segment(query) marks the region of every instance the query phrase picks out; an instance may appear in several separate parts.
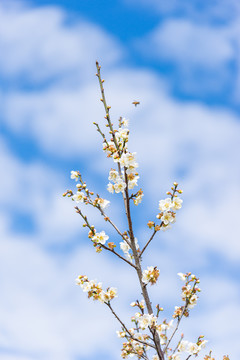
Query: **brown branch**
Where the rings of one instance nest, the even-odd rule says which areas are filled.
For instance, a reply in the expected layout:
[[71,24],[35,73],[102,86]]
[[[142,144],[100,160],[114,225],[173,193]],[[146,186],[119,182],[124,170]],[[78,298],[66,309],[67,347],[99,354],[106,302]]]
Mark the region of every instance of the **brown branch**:
[[144,247],[140,253],[139,257],[140,256],[141,257],[143,253],[146,249],[147,247],[153,239],[155,235],[157,232],[155,229],[152,235]]
[[102,247],[106,250],[111,252],[120,258],[131,266],[136,269],[136,266],[129,261],[125,258],[115,251],[113,250],[115,249],[111,249],[104,245],[100,244],[101,246]]
[[[130,209],[130,204],[128,190],[128,181],[126,172],[126,168],[124,168],[124,172],[126,187],[123,193],[124,204],[125,206],[125,211],[128,223],[131,246],[135,262],[136,269],[142,291],[142,294],[144,298],[147,308],[149,314],[153,314],[153,312],[147,289],[145,285],[142,281],[142,272],[139,255],[136,248],[133,230]],[[97,72],[97,76],[99,81],[102,97],[101,101],[103,102],[106,114],[106,118],[113,137],[114,142],[119,155],[121,154],[112,124],[110,120],[109,111],[110,107],[107,105],[103,85],[103,81],[101,78],[99,62],[96,62]],[[156,331],[157,330],[152,330],[155,346],[156,344],[156,350],[160,360],[164,360],[164,356],[163,352],[161,348],[159,336]],[[118,170],[120,175],[122,174],[120,165],[118,162]]]
[[[126,202],[126,211],[129,229],[129,233],[131,242],[133,255],[135,260],[136,269],[139,280],[140,285],[142,290],[142,294],[144,298],[148,312],[149,314],[153,314],[153,311],[150,299],[148,293],[146,285],[142,281],[142,271],[141,267],[140,258],[137,251],[135,242],[133,230],[130,209],[130,203],[128,191],[128,180],[126,170],[126,168],[124,168],[124,172],[126,185],[125,194]],[[153,336],[154,342],[156,346],[156,350],[160,360],[164,360],[164,354],[161,348],[159,336],[155,329],[151,330]]]

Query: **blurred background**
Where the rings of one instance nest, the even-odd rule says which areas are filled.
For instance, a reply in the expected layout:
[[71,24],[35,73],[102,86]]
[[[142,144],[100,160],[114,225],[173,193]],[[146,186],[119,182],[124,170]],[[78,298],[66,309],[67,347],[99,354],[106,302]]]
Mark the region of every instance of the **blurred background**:
[[[108,212],[123,231],[126,227],[121,196],[109,194],[106,189],[108,172],[114,164],[101,152],[102,140],[92,123],[97,121],[104,130],[104,111],[101,103],[95,66],[96,59],[101,63],[108,104],[112,106],[111,115],[116,124],[120,115],[130,119],[130,135],[129,150],[137,152],[140,178],[139,183],[145,194],[142,204],[134,208],[134,230],[141,247],[149,239],[151,232],[146,225],[149,220],[154,220],[158,210],[158,200],[164,199],[173,182],[178,181],[183,193],[183,206],[172,229],[158,234],[144,255],[143,268],[152,265],[160,269],[159,284],[149,289],[154,303],[158,303],[165,308],[163,316],[170,320],[175,305],[181,305],[181,283],[176,273],[190,271],[200,277],[202,290],[198,304],[192,311],[189,319],[184,319],[181,330],[189,341],[194,341],[203,333],[208,341],[206,353],[212,348],[217,360],[227,353],[232,360],[239,359],[240,284],[239,271],[240,250],[239,237],[240,172],[239,165],[240,136],[240,4],[238,0],[199,1],[155,0],[42,0],[22,1],[0,0],[0,159],[1,169],[0,184],[0,289],[0,359],[13,360],[68,360],[120,359],[121,339],[117,338],[115,331],[121,328],[105,306],[91,301],[74,282],[77,275],[84,274],[103,283],[103,287],[113,286],[118,288],[118,297],[112,304],[127,326],[131,327],[130,318],[136,311],[128,305],[141,297],[134,272],[124,263],[104,252],[96,254],[71,200],[61,196],[66,189],[75,189],[75,181],[70,179],[70,170],[80,170],[90,189],[112,202]],[[85,207],[90,221],[100,231],[104,229],[112,241],[118,243],[119,239],[94,211]],[[139,101],[141,105],[133,106],[132,101]]]

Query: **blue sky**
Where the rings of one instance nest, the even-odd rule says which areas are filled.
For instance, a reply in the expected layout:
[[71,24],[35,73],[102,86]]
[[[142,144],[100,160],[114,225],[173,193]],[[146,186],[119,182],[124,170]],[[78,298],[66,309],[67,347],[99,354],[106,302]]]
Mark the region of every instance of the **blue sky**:
[[[191,271],[200,277],[202,290],[198,305],[184,324],[182,329],[189,340],[194,341],[198,335],[205,334],[217,359],[228,353],[232,360],[239,359],[239,328],[240,312],[239,265],[240,255],[238,219],[240,196],[239,188],[240,66],[240,5],[236,0],[202,1],[183,1],[171,0],[160,3],[156,0],[82,1],[33,1],[29,2],[2,0],[0,6],[0,156],[2,165],[0,200],[0,281],[1,285],[0,308],[0,359],[13,360],[51,359],[65,360],[120,359],[121,343],[115,333],[119,326],[103,306],[90,302],[73,281],[81,272],[102,281],[104,285],[118,287],[119,296],[115,303],[125,322],[133,313],[129,305],[138,295],[135,275],[123,264],[106,253],[96,254],[88,240],[79,217],[74,212],[72,202],[61,197],[62,192],[76,185],[70,180],[70,170],[80,170],[87,182],[89,187],[111,201],[111,213],[114,220],[123,227],[125,223],[120,196],[109,194],[106,190],[108,171],[113,165],[101,151],[101,140],[92,124],[95,120],[104,127],[104,116],[96,76],[95,61],[100,60],[108,102],[112,107],[112,119],[117,120],[120,115],[130,119],[131,138],[129,148],[138,154],[140,184],[145,194],[143,203],[136,208],[134,216],[136,236],[142,246],[150,235],[145,223],[155,218],[159,200],[164,198],[173,181],[178,181],[183,191],[184,205],[172,230],[160,234],[146,254],[143,266],[156,265],[160,268],[159,285],[151,289],[152,301],[159,302],[165,309],[165,316],[170,318],[175,305],[181,304],[180,293],[181,284],[177,278],[177,272]],[[91,209],[85,209],[99,231],[105,229],[113,240],[116,236]],[[132,100],[140,100],[140,105],[134,108]]]

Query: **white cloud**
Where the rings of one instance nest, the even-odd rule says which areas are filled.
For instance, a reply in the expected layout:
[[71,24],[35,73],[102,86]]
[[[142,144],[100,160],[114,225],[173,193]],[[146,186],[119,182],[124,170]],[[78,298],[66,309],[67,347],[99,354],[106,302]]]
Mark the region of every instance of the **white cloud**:
[[118,59],[121,55],[121,51],[120,47],[113,38],[96,25],[80,20],[69,23],[66,13],[58,7],[51,6],[31,7],[21,2],[8,2],[10,3],[3,2],[0,6],[0,47],[1,57],[0,61],[1,75],[10,77],[25,76],[25,81],[36,82],[52,79],[51,78],[59,75],[62,81],[66,74],[73,80],[83,81],[84,77],[92,66],[96,59],[102,59],[106,64],[110,65]]
[[[105,351],[107,345],[114,354],[112,346],[106,344],[106,337],[112,337],[111,345],[115,339],[114,329],[115,325],[106,309],[89,301],[82,293],[81,289],[74,285],[74,276],[79,270],[79,264],[86,259],[87,253],[82,249],[64,261],[43,251],[39,246],[19,238],[10,237],[6,234],[1,244],[1,282],[2,290],[5,296],[0,299],[1,324],[1,333],[6,335],[1,342],[8,353],[30,354],[30,358],[53,359],[63,359],[91,355],[99,351]],[[103,264],[108,268],[106,258]]]
[[209,68],[212,70],[216,67],[222,66],[234,58],[234,51],[229,36],[228,28],[224,27],[216,27],[194,23],[186,19],[169,19],[157,27],[149,36],[142,47],[145,53],[146,46],[151,48],[146,52],[152,57],[163,59],[173,62],[179,62],[182,67],[195,66],[201,66]]
[[189,16],[183,16],[182,12],[178,17],[166,17],[162,19],[159,25],[141,38],[135,40],[134,46],[145,59],[150,59],[156,64],[172,65],[172,80],[174,89],[190,96],[200,95],[204,97],[211,96],[219,96],[223,97],[232,104],[239,104],[239,86],[240,82],[239,59],[239,51],[240,47],[239,36],[239,29],[240,7],[231,20],[232,21],[212,22],[208,19],[205,21]]
[[[67,198],[63,198],[62,194],[66,191],[69,182],[74,193],[76,190],[76,185],[75,181],[70,181],[70,173],[63,174],[59,171],[39,161],[26,164],[18,158],[12,153],[4,142],[4,138],[1,138],[0,155],[0,161],[4,170],[0,179],[0,193],[1,213],[9,216],[9,226],[14,228],[14,223],[16,214],[26,214],[32,219],[34,227],[34,234],[25,235],[30,240],[38,241],[47,245],[76,242],[76,239],[81,240],[81,236],[88,240],[86,229],[82,229],[82,220],[80,216],[75,213],[74,206],[77,204]],[[95,208],[85,207],[83,211],[87,215],[90,222],[99,228],[107,225]],[[111,212],[112,219],[118,223],[122,217],[119,213],[115,204],[113,202],[108,210]],[[95,189],[101,193],[101,188]],[[111,228],[107,227],[108,230],[111,234]]]
[[98,89],[89,84],[83,88],[74,90],[60,89],[50,89],[35,93],[26,93],[22,92],[12,93],[6,96],[2,96],[3,107],[5,108],[4,115],[7,126],[13,131],[21,135],[25,134],[26,137],[30,136],[34,138],[39,146],[46,151],[63,157],[71,155],[77,157],[85,158],[87,152],[92,151],[92,142],[101,142],[92,122],[99,117],[100,107],[96,101],[96,106],[90,106],[91,99],[96,100],[97,93]]

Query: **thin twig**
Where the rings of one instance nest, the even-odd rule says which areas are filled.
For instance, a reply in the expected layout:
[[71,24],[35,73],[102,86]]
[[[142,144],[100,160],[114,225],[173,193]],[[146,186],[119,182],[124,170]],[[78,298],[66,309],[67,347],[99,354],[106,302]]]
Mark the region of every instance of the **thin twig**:
[[143,253],[146,249],[147,247],[153,239],[155,235],[157,232],[155,229],[152,235],[144,247],[140,253],[139,257],[140,256],[141,257]]
[[131,248],[131,244],[130,243],[117,227],[112,221],[104,212],[101,208],[100,206],[98,207],[97,207],[101,213],[102,217],[103,215],[105,219],[107,219],[108,222],[113,226],[117,233],[121,236],[123,240],[127,242],[127,243]]
[[135,338],[129,331],[125,325],[118,316],[113,309],[110,303],[106,303],[106,304],[109,308],[115,317],[120,323],[122,326],[122,327],[131,339],[137,342],[144,344],[146,346],[147,346],[151,347],[155,349],[155,346],[149,343]]
[[104,134],[101,130],[99,126],[96,122],[92,123],[97,127],[97,131],[100,133],[104,140],[104,142],[105,140],[107,144],[106,138]]
[[96,61],[97,72],[96,76],[97,75],[99,82],[101,92],[102,96],[101,102],[102,101],[104,106],[106,115],[106,119],[112,135],[113,136],[113,140],[118,151],[119,151],[119,147],[115,134],[110,118],[109,111],[111,107],[107,105],[106,98],[105,99],[105,94],[104,90],[103,85],[104,80],[101,79],[100,67],[98,62]]
[[120,258],[131,266],[136,269],[136,266],[125,258],[115,251],[113,250],[115,249],[111,249],[106,246],[101,244],[101,248],[102,247],[106,250],[111,252]]
[[175,348],[172,353],[172,355],[175,354],[175,353],[177,350],[180,344],[183,339],[183,334],[182,334],[179,341],[178,342]]
[[[101,247],[108,251],[112,252],[112,253],[120,258],[127,263],[132,267],[136,269],[136,266],[129,261],[125,258],[123,257],[113,249],[108,248],[108,247],[103,244],[99,244]],[[75,208],[77,213],[83,218],[86,224],[90,231],[91,230],[92,232],[92,228],[88,221],[87,216],[83,215],[83,214],[80,209],[76,206]]]
[[[101,93],[102,96],[101,100],[103,103],[106,115],[105,117],[108,123],[109,129],[110,127],[110,132],[113,138],[113,141],[116,147],[119,157],[121,156],[121,151],[120,151],[118,142],[115,135],[115,132],[112,125],[109,113],[109,111],[111,107],[107,105],[104,89],[103,84],[104,80],[102,80],[101,75],[100,68],[101,68],[98,62],[96,61],[97,72],[96,76],[97,75],[99,82]],[[120,165],[118,162],[118,171],[120,177],[122,174]],[[127,206],[126,202],[126,198],[123,192],[123,196],[125,208],[125,210]],[[127,216],[127,211],[126,214]]]
[[180,323],[189,303],[188,299],[187,298],[186,303],[182,311],[182,313],[180,317],[179,316],[178,321],[174,330],[165,347],[163,351],[165,353],[171,341],[175,334],[178,329]]

